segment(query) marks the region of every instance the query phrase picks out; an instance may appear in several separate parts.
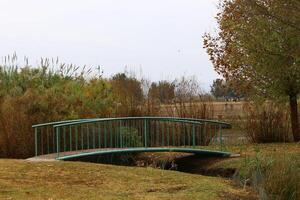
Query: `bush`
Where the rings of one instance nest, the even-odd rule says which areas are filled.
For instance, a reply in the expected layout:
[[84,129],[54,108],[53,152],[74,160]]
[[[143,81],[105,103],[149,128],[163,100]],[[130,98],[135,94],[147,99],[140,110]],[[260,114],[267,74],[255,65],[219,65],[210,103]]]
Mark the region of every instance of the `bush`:
[[243,120],[244,122],[244,128],[248,137],[252,142],[257,143],[282,142],[287,142],[291,140],[290,136],[291,136],[290,120],[289,115],[287,108],[283,105],[277,105],[271,102],[268,102],[260,105],[258,104],[246,104],[244,107],[244,111],[245,115]]
[[120,127],[120,135],[122,139],[123,147],[142,147],[144,146],[142,142],[142,138],[138,135],[138,130],[134,128],[130,127]]
[[14,64],[17,57],[13,57],[1,66],[0,64],[0,157],[21,158],[29,157],[34,155],[34,136],[31,126],[34,124],[53,121],[78,118],[101,117],[111,116],[114,111],[114,99],[113,95],[110,91],[110,85],[108,81],[100,77],[88,79],[84,79],[85,72],[77,73],[77,68],[72,65],[60,64],[57,71],[50,69],[48,61],[42,61],[41,65],[35,68],[27,66],[19,67]]

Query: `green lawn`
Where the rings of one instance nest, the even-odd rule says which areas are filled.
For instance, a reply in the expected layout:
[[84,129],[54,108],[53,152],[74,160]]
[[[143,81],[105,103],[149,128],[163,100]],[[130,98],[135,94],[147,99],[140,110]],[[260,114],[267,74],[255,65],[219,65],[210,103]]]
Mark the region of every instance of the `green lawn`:
[[174,171],[166,171],[155,169],[117,166],[75,162],[30,162],[22,160],[16,160],[2,159],[0,162],[0,199],[73,199],[101,199],[105,200],[112,199],[166,199],[179,200],[200,199],[204,200],[209,199],[213,200],[224,199],[237,199],[238,196],[242,199],[249,199],[250,196],[248,192],[233,185],[231,181],[215,177],[209,177],[198,175],[187,174]]

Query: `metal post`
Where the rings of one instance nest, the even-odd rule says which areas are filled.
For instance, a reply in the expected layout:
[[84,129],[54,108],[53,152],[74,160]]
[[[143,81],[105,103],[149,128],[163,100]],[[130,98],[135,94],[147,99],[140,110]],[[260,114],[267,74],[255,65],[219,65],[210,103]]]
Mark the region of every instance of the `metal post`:
[[105,122],[103,123],[104,129],[104,143],[106,149],[107,147],[107,127]]
[[66,151],[66,128],[64,125],[63,129],[63,133],[64,147],[64,151]]
[[159,121],[156,121],[155,125],[156,123],[156,133],[157,135],[156,140],[157,140],[156,143],[157,141],[156,145],[159,146],[160,146],[159,139]]
[[222,128],[220,124],[219,126],[220,140],[220,149],[222,152],[223,148],[223,143],[222,132]]
[[170,131],[169,124],[167,121],[167,146],[170,146]]
[[75,131],[75,146],[77,152],[78,149],[78,127],[76,124]]
[[109,122],[110,136],[110,148],[113,148],[113,136],[112,125],[112,121]]
[[39,155],[38,154],[38,141],[37,143],[38,138],[37,131],[37,127],[35,127],[35,156]]
[[144,119],[144,141],[145,145],[144,143],[145,148],[147,148],[147,134],[148,136],[147,129],[147,119]]
[[175,146],[175,124],[174,122],[172,129],[172,145]]
[[120,148],[123,148],[123,141],[122,138],[123,140],[122,135],[122,129],[121,131],[122,127],[122,122],[120,119],[119,126],[119,132],[120,144]]
[[203,133],[203,142],[204,144],[202,145],[206,145],[207,138],[206,127],[206,122],[204,122]]
[[185,148],[186,144],[186,127],[184,123],[182,121],[182,126],[181,126],[183,130],[182,131],[184,135],[183,141],[183,145]]
[[70,144],[70,151],[72,151],[72,126],[69,126],[69,130]]
[[56,136],[57,150],[57,159],[59,157],[60,147],[60,142],[59,137],[60,139],[59,127],[56,127]]
[[48,125],[46,129],[47,141],[47,153],[49,154],[50,143],[49,138],[49,127]]
[[193,142],[193,148],[195,148],[195,124],[193,124],[192,127],[192,138],[193,136],[192,140],[193,138],[192,144]]
[[87,127],[87,149],[90,149],[90,141],[89,128],[88,123],[86,129]]
[[98,148],[101,148],[101,130],[100,123],[98,123]]
[[84,143],[83,145],[84,140],[84,136],[83,135],[84,129],[82,124],[80,125],[81,131],[81,150],[83,150],[84,146],[83,147]]
[[95,125],[94,123],[93,130],[93,148],[95,149],[96,148],[95,143]]

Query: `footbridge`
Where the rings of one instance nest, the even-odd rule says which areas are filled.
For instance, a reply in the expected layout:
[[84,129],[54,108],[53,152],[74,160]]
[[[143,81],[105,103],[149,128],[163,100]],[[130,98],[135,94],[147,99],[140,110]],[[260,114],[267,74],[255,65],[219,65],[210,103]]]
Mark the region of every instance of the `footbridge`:
[[[230,124],[224,122],[201,119],[169,117],[124,117],[122,118],[111,118],[81,119],[53,122],[33,125],[35,140],[35,158],[46,159],[66,160],[88,156],[121,153],[159,152],[175,152],[190,153],[209,156],[218,156],[223,157],[230,156],[230,153],[224,151],[223,142],[222,129],[231,128]],[[212,144],[216,150],[207,150]]]

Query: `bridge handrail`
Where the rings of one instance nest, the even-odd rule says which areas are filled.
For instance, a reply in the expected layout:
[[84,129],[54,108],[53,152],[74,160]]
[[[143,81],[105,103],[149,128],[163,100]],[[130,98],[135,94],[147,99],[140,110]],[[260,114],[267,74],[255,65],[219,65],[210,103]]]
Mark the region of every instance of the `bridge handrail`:
[[210,123],[215,124],[222,125],[222,128],[231,128],[231,125],[227,123],[218,121],[201,119],[190,118],[170,117],[153,117],[149,116],[151,117],[131,117],[111,118],[105,118],[91,119],[83,121],[78,121],[63,123],[58,124],[53,126],[55,128],[59,127],[68,126],[86,123],[91,123],[108,121],[112,121],[131,120],[154,120],[169,121],[178,122],[193,123],[197,122],[196,124]]
[[52,125],[56,125],[61,124],[75,122],[84,121],[93,120],[97,118],[91,118],[89,119],[81,119],[71,120],[57,121],[44,123],[32,125],[32,128],[36,128],[46,126]]

